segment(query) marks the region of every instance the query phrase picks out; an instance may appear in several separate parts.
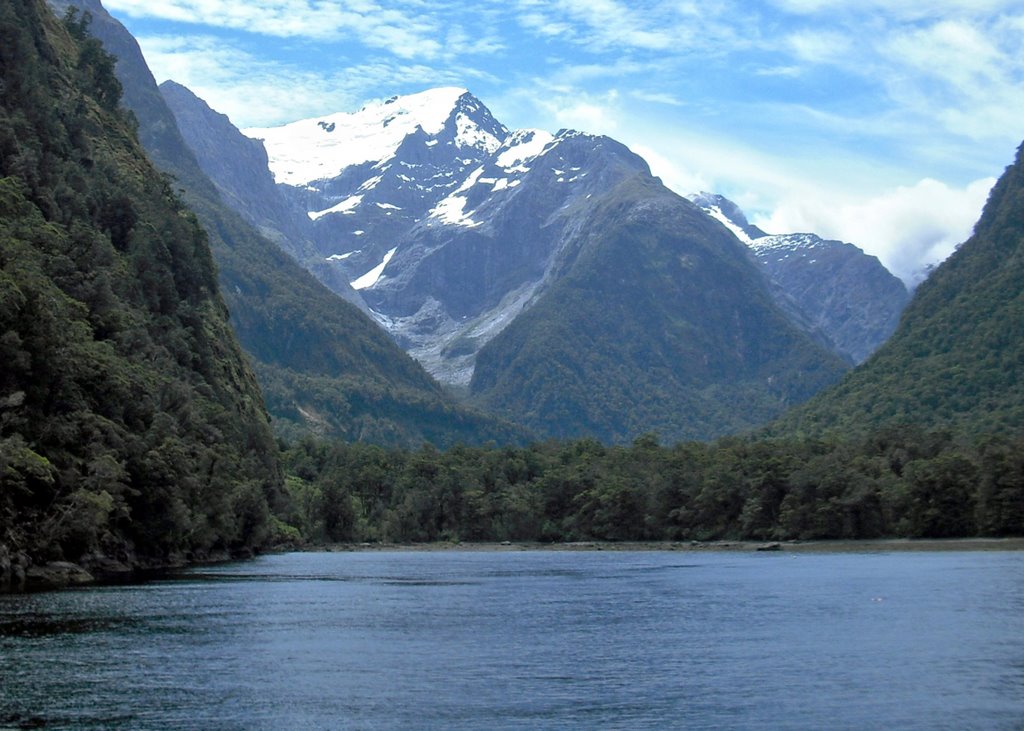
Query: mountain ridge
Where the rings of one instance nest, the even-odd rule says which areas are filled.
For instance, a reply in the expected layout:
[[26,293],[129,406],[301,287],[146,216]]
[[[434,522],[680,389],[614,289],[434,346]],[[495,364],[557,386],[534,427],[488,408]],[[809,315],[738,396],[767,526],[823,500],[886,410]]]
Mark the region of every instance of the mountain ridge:
[[[656,216],[685,210],[684,218],[707,217],[652,176],[647,162],[613,139],[567,130],[554,135],[538,130],[505,131],[476,98],[460,89],[446,89],[368,106],[353,115],[328,115],[299,123],[314,140],[330,140],[323,162],[315,144],[303,151],[295,140],[277,171],[295,185],[279,185],[312,221],[322,266],[332,267],[358,290],[379,323],[432,374],[471,393],[472,401],[514,420],[537,410],[522,400],[546,399],[518,382],[520,374],[493,372],[476,378],[476,357],[506,330],[537,307],[595,250],[599,259],[613,254],[613,242],[590,224],[594,215],[608,216],[610,190],[644,191],[649,201],[631,199],[620,215],[646,210]],[[776,415],[787,403],[807,397],[809,391],[791,371],[756,376],[758,354],[742,366],[744,387],[729,393],[739,377],[721,377],[692,364],[684,368],[687,378],[670,377],[663,383],[639,375],[648,364],[641,358],[621,359],[639,374],[634,378],[617,376],[626,416],[593,432],[609,440],[627,440],[657,425],[666,438],[707,437],[734,428],[749,428]],[[738,278],[713,265],[706,268],[745,283],[747,294],[721,281],[696,278],[690,286],[713,289],[724,285],[740,322],[751,316],[800,353],[793,359],[764,356],[784,369],[807,367],[807,382],[820,386],[838,376],[844,365],[779,313],[764,292],[769,286],[744,248],[716,224],[699,232],[715,242],[700,249],[708,257],[728,258],[744,272]],[[681,335],[656,345],[674,357],[718,362],[718,348],[747,350],[758,338],[754,329],[741,328],[750,341],[737,346],[706,332],[714,318],[688,309],[691,338],[712,350],[686,346]],[[380,131],[386,143],[364,143],[380,160],[366,160],[367,150],[349,151],[335,135],[354,124],[353,117],[363,119],[356,141]],[[404,128],[391,129],[390,109],[420,108],[420,101],[440,97],[455,105],[446,113],[427,103],[433,116],[427,124],[409,114],[398,116]],[[681,297],[679,287],[648,267],[632,270],[674,303]],[[642,404],[654,401],[679,405],[688,416],[660,418],[645,427],[643,415],[654,412]],[[546,435],[579,434],[556,418],[527,418]],[[693,426],[712,410],[711,400],[721,398],[724,411],[747,411],[750,418],[718,415],[713,425]],[[606,411],[583,401],[601,402],[604,398],[576,387],[576,413]],[[638,353],[651,351],[643,339],[659,337],[639,327],[628,333],[629,348]],[[620,296],[600,286],[583,289],[609,302]],[[529,319],[539,336],[554,325],[550,320]],[[663,246],[682,246],[667,230],[659,229]],[[536,356],[530,366],[542,370],[558,366]],[[521,397],[508,399],[487,394],[493,389],[506,394],[525,389]],[[273,133],[259,132],[265,141],[284,134],[288,124]],[[491,357],[488,368],[511,363],[506,357]],[[623,311],[635,313],[635,304],[620,301]],[[275,166],[274,142],[270,141],[269,160]],[[628,385],[629,380],[646,384],[643,391]],[[311,179],[340,169],[335,178]],[[748,353],[767,352],[760,343]],[[460,145],[459,134],[465,134],[470,144]],[[576,341],[583,351],[595,345]],[[731,323],[717,324],[727,334]],[[588,230],[592,246],[580,232]],[[618,222],[604,218],[610,229]],[[636,301],[652,301],[643,293]],[[593,276],[605,275],[591,266]]]

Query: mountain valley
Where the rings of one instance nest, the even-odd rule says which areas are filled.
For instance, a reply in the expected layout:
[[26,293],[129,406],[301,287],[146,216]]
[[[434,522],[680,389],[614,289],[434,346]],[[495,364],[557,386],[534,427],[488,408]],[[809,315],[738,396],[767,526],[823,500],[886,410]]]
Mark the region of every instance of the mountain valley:
[[709,541],[1024,535],[1024,146],[993,189],[973,234],[912,293],[858,246],[800,232],[771,235],[750,223],[738,205],[714,192],[681,196],[653,174],[645,160],[612,138],[575,131],[509,130],[468,90],[444,86],[274,128],[240,130],[185,87],[168,80],[158,87],[134,37],[95,0],[0,0],[0,339],[0,591],[46,588],[257,552],[334,543],[505,541],[684,541],[696,551]]
[[[777,281],[764,277],[731,232],[652,177],[646,162],[612,139],[572,131],[508,130],[470,92],[455,88],[436,89],[278,128],[246,130],[247,137],[223,122],[199,99],[168,81],[162,89],[198,159],[227,197],[252,224],[295,233],[280,244],[330,288],[351,301],[355,291],[367,312],[437,379],[470,395],[473,402],[548,435],[595,433],[619,441],[653,429],[667,438],[706,437],[759,425],[836,378],[857,357],[833,343],[820,323],[806,317]],[[608,203],[625,190],[642,192],[635,204],[666,215],[672,208],[703,221],[699,236],[715,239],[702,258],[722,256],[746,273],[726,283],[700,274],[694,279],[663,277],[653,269],[640,269],[626,288],[598,283],[611,272],[598,229],[611,227]],[[576,335],[529,345],[531,360],[485,357],[478,375],[478,356],[512,324],[542,304],[573,273],[582,250],[587,250],[591,295],[607,305],[619,298],[624,313],[642,308],[659,312],[658,302],[731,291],[726,319],[713,320],[706,310],[691,309],[686,329],[639,313],[582,342]],[[753,338],[755,320],[776,323],[762,334],[803,354],[787,362],[745,342],[735,356],[724,354],[728,316]],[[555,330],[573,333],[582,323],[560,325],[533,317],[529,332],[518,326],[518,351]],[[634,354],[617,365],[619,385],[590,383],[586,374],[606,373],[614,339]],[[292,204],[292,214],[268,226],[266,212],[280,209],[283,198]],[[556,320],[574,316],[574,310],[549,305],[538,309]],[[833,299],[846,303],[852,278],[842,285],[832,278]],[[252,140],[262,140],[277,194],[259,164],[264,159]],[[890,301],[859,317],[893,318]],[[672,247],[655,244],[644,256],[663,257]],[[570,405],[546,392],[552,389],[574,394]],[[727,391],[732,407],[711,404]],[[608,399],[629,415],[613,418]],[[707,366],[731,360],[738,364],[730,370]],[[570,364],[575,357],[591,361],[587,368]],[[571,384],[553,374],[576,373]],[[608,416],[578,421],[583,412]],[[299,210],[310,222],[296,225]],[[624,299],[624,288],[642,296]],[[652,361],[643,353],[663,353]]]

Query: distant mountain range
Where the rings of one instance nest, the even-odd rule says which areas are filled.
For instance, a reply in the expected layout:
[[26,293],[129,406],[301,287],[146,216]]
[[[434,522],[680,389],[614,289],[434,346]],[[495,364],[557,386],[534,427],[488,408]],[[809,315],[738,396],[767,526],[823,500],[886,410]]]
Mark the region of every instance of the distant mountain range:
[[[125,32],[94,0],[77,0],[99,18],[99,36],[121,52],[127,99],[142,123],[141,137],[159,164],[179,178],[214,238],[225,291],[244,346],[255,356],[272,415],[295,426],[353,438],[386,439],[388,433],[439,436],[425,425],[462,409],[370,332],[367,314],[434,377],[456,389],[478,407],[547,436],[592,436],[619,442],[653,430],[666,439],[703,438],[756,427],[836,380],[849,364],[862,360],[890,332],[907,297],[902,284],[856,247],[811,237],[769,237],[747,223],[739,209],[724,199],[704,196],[695,204],[666,189],[643,160],[612,139],[572,131],[508,130],[473,94],[458,88],[434,89],[275,128],[239,130],[181,85],[165,81],[158,97],[130,89],[149,84],[148,72]],[[275,253],[283,250],[341,298],[328,298]],[[405,413],[419,425],[410,433],[374,421],[387,412]],[[483,426],[480,415],[458,416],[460,440]],[[417,417],[407,412],[409,402],[433,404]],[[317,311],[314,324],[301,310]]]
[[748,245],[769,278],[776,286],[776,294],[779,304],[790,311],[811,330],[822,333],[835,351],[853,363],[861,363],[891,335],[910,296],[904,283],[892,274],[874,257],[852,244],[824,239],[812,233],[770,235],[750,224],[738,206],[721,195],[700,193],[688,197]]
[[[261,201],[260,213],[278,208],[283,195],[310,220],[289,251],[333,290],[348,297],[355,288],[377,321],[439,380],[467,390],[475,402],[548,435],[592,434],[622,440],[651,429],[669,438],[705,437],[758,424],[812,393],[844,370],[839,358],[827,352],[830,340],[775,299],[778,285],[767,281],[732,235],[650,175],[646,162],[612,139],[564,130],[555,135],[538,130],[509,131],[465,89],[436,89],[367,106],[355,113],[329,115],[276,128],[245,131],[265,144],[269,167],[278,183],[276,196],[269,185],[269,173],[251,172],[253,155],[233,155],[248,148],[241,133],[206,121],[205,103],[165,82],[163,92],[203,166],[231,199]],[[616,326],[629,357],[616,363],[618,386],[587,375],[612,372],[600,365],[613,356],[605,333],[583,328],[588,338],[549,339],[554,323],[536,321],[517,348],[545,357],[512,365],[504,358],[477,356],[513,322],[533,310],[571,319],[581,313],[541,304],[560,297],[549,292],[566,279],[574,280],[580,252],[603,258],[601,237],[629,207],[610,208],[616,197],[662,216],[685,210],[716,243],[707,247],[707,257],[723,257],[744,273],[727,281],[671,279],[654,268],[674,247],[652,246],[651,268],[633,273],[640,279],[613,288],[599,281],[615,272],[598,263],[589,276],[594,304],[609,305],[627,290],[643,294],[621,305],[651,325],[624,332],[624,319]],[[672,326],[655,316],[665,301],[699,301],[706,289],[731,302],[735,322],[746,328],[746,316],[756,311],[777,325],[759,332],[802,353],[784,366],[781,354],[720,345],[736,337],[729,322],[693,309],[685,329],[680,316],[665,312]],[[590,361],[588,368],[576,367],[572,386],[550,376],[567,372],[568,342],[574,342],[573,355]],[[245,180],[259,180],[247,194]]]

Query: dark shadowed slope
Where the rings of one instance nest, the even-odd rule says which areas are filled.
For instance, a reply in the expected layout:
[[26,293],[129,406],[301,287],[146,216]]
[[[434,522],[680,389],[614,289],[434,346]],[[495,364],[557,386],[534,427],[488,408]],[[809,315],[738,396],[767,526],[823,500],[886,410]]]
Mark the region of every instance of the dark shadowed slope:
[[257,384],[229,326],[205,232],[146,157],[135,136],[133,120],[118,108],[120,89],[112,59],[78,21],[63,26],[40,0],[1,0],[0,11],[0,486],[0,574],[11,568],[10,552],[39,561],[63,558],[89,563],[112,557],[131,564],[258,546],[270,536],[269,509],[280,498],[281,478],[276,449]]

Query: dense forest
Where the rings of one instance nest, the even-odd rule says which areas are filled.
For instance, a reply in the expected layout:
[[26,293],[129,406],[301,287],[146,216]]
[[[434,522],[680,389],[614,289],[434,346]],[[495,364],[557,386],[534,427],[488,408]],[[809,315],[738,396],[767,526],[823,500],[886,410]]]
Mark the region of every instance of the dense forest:
[[459,447],[443,452],[428,447],[412,452],[367,445],[300,441],[284,453],[294,511],[284,518],[296,529],[292,538],[314,542],[535,541],[789,540],[834,538],[1003,536],[1024,534],[1024,436],[963,442],[946,432],[930,432],[907,426],[883,429],[861,440],[723,438],[713,443],[688,442],[662,447],[653,436],[640,437],[632,446],[607,446],[593,440],[542,443],[520,448]]
[[230,329],[204,230],[144,155],[136,139],[134,118],[119,107],[121,87],[114,73],[114,60],[87,32],[87,18],[70,14],[61,25],[40,0],[1,0],[0,5],[0,486],[0,570],[20,561],[113,559],[135,565],[251,549],[268,543],[273,532],[272,511],[283,509],[282,473],[258,386]]

